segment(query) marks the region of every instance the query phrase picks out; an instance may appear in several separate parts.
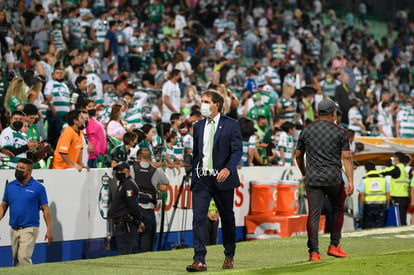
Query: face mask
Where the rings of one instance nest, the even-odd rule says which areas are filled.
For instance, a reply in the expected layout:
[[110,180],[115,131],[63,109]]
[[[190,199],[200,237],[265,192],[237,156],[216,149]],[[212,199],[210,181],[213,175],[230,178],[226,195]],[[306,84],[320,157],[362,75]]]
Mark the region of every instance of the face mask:
[[328,83],[332,83],[333,79],[331,78],[327,78],[326,81]]
[[14,130],[19,131],[21,130],[23,126],[23,122],[19,121],[14,121],[12,125]]
[[206,103],[202,103],[200,110],[201,114],[205,117],[209,117],[212,113],[210,109],[211,105]]
[[117,180],[122,181],[126,179],[126,173],[116,173],[115,175]]
[[122,31],[122,27],[118,27],[117,29],[119,32]]
[[387,113],[389,113],[391,109],[390,107],[386,107],[385,109],[384,107],[384,111]]
[[86,120],[84,125],[85,129],[88,125],[88,120]]
[[138,24],[133,24],[132,26],[134,29],[138,27]]
[[82,126],[79,126],[80,131],[81,130],[85,129],[86,126],[84,125],[80,125]]
[[121,119],[125,119],[126,115],[126,113],[124,112],[120,114],[122,115],[120,117]]
[[359,93],[360,92],[360,88],[358,87],[355,88],[355,93]]
[[260,101],[256,101],[255,104],[256,107],[260,107],[261,106],[261,102]]
[[96,109],[90,109],[92,110],[88,110],[88,114],[90,117],[94,117],[96,114]]
[[61,29],[62,25],[61,27],[61,24],[58,24],[57,27],[59,29]]
[[15,177],[18,181],[22,182],[25,178],[24,172],[20,170],[16,169],[15,172]]
[[99,58],[100,57],[100,53],[98,52],[96,52],[94,56],[96,57],[94,58]]
[[187,56],[185,61],[189,62],[191,60],[191,56]]

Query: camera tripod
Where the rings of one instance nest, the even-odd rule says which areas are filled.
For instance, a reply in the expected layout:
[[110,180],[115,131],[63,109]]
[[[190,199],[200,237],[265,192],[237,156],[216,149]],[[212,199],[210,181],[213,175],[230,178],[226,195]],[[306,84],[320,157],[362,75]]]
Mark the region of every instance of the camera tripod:
[[[174,203],[173,207],[173,211],[171,215],[166,233],[164,237],[164,240],[160,240],[160,242],[163,241],[162,248],[164,250],[166,250],[168,241],[169,234],[172,226],[177,209],[180,198],[185,186],[189,185],[191,182],[191,172],[186,171],[186,173],[183,178],[181,182],[177,197]],[[183,213],[181,228],[181,231],[178,231],[177,244],[177,245],[173,247],[176,249],[185,248],[189,246],[183,245],[185,238],[181,238],[181,232],[183,232],[185,228],[187,220],[187,212]],[[185,204],[187,197],[184,192],[183,202],[184,200],[184,205],[183,210],[188,210],[188,207],[186,203]]]

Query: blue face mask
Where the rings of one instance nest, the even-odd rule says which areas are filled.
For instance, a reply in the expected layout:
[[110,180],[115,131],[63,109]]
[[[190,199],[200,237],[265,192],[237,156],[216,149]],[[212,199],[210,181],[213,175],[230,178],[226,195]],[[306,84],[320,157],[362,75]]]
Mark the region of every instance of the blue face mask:
[[120,117],[121,119],[125,119],[126,115],[126,113],[124,112],[122,112]]

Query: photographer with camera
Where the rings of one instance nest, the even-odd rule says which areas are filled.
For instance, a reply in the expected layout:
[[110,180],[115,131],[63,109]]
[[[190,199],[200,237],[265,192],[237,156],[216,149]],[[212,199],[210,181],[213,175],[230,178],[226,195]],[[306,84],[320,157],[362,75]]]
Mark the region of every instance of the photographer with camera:
[[137,153],[137,161],[133,165],[133,177],[139,188],[139,197],[138,201],[142,211],[142,221],[145,225],[145,229],[139,233],[139,252],[143,252],[152,251],[154,243],[153,242],[156,230],[156,222],[154,209],[157,207],[157,191],[163,191],[167,190],[167,186],[169,183],[168,178],[162,170],[151,165],[151,153],[149,149],[145,148],[140,148]]

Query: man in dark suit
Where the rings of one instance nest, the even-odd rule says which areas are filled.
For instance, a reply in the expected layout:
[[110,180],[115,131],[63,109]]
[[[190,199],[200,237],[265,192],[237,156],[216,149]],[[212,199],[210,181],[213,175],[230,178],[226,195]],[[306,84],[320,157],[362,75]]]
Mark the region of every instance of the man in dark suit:
[[234,198],[234,188],[240,186],[240,182],[237,171],[237,165],[239,164],[242,154],[242,139],[239,125],[237,121],[220,114],[224,101],[223,97],[215,91],[209,90],[202,94],[202,100],[201,113],[205,118],[194,125],[193,163],[191,188],[192,192],[193,220],[193,237],[194,251],[193,264],[187,266],[187,271],[191,272],[200,271],[206,271],[207,267],[205,263],[206,249],[206,232],[207,228],[206,219],[210,202],[213,197],[222,221],[222,233],[225,258],[222,268],[227,269],[233,268],[233,259],[235,252],[235,219],[233,210]]
[[351,107],[351,94],[352,92],[348,84],[349,82],[349,75],[347,74],[343,74],[342,77],[341,81],[341,85],[338,85],[335,90],[335,94],[334,99],[339,105],[340,106],[340,110],[343,114],[342,119],[342,123],[346,125],[349,125],[348,112]]

